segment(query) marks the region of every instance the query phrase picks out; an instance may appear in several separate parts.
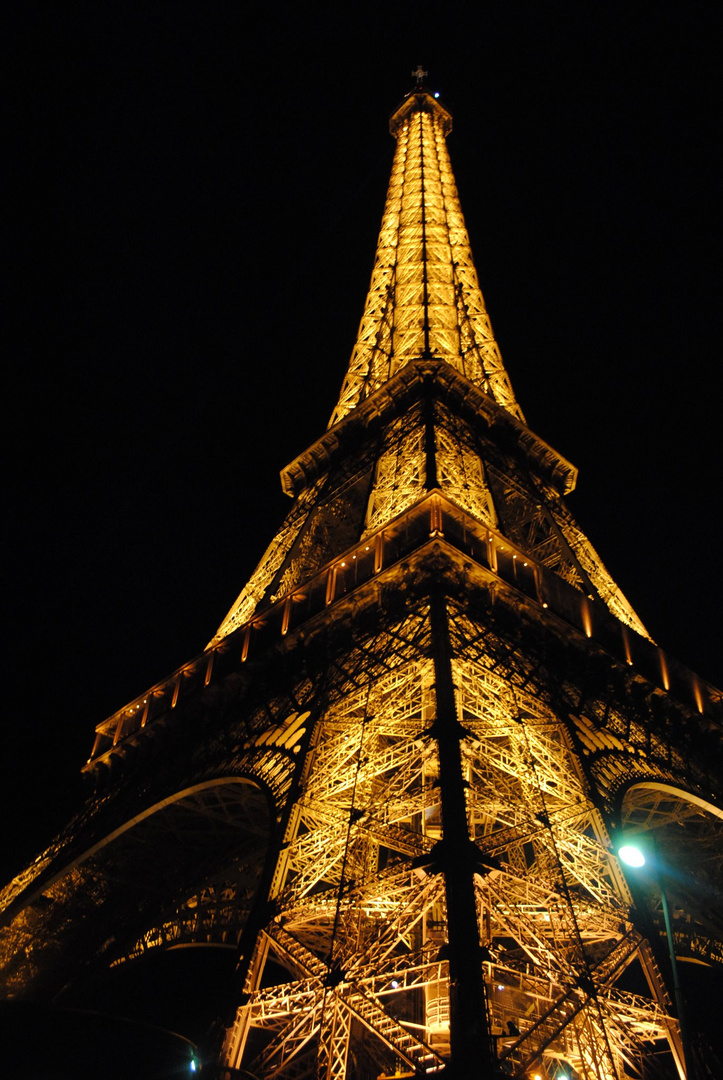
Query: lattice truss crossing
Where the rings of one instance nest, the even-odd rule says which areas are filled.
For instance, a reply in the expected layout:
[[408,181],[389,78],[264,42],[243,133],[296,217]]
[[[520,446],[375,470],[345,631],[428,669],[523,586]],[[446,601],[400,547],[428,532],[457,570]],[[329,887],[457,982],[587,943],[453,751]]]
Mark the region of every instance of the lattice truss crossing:
[[[437,711],[433,662],[418,653],[390,665],[382,677],[358,683],[319,718],[301,795],[290,820],[272,888],[274,916],[261,933],[248,969],[245,1002],[227,1039],[227,1062],[261,1077],[346,1077],[352,1065],[365,1077],[398,1068],[428,1076],[441,1071],[449,1051],[449,980],[444,875],[438,852],[443,834],[436,741],[432,733]],[[552,1078],[564,1061],[587,1080],[643,1075],[642,1062],[654,1044],[678,1037],[658,971],[628,916],[630,899],[600,819],[588,797],[566,727],[533,690],[516,688],[514,675],[477,651],[475,658],[460,652],[453,664],[467,795],[468,828],[481,858],[475,887],[491,1028],[499,1057],[510,1076],[527,1077],[530,1066]],[[623,989],[620,979],[629,968],[642,965],[650,988],[646,996]],[[419,620],[401,628],[398,635],[419,638]]]

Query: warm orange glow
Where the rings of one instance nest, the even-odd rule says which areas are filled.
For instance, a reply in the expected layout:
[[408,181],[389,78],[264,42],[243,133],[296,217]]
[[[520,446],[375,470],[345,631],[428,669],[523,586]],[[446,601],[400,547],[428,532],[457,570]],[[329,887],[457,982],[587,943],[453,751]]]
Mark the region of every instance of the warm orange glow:
[[283,610],[281,629],[281,635],[284,636],[287,634],[289,626],[292,601],[292,597],[290,596],[285,599]]
[[336,578],[336,567],[333,566],[328,569],[326,580],[326,603],[327,605],[331,603],[334,597]]
[[375,560],[374,567],[375,573],[380,571],[383,565],[384,551],[384,541],[383,534],[381,533],[375,537],[374,552],[375,550]]
[[658,649],[662,682],[665,690],[670,690],[670,683],[667,662],[665,655],[662,650]]

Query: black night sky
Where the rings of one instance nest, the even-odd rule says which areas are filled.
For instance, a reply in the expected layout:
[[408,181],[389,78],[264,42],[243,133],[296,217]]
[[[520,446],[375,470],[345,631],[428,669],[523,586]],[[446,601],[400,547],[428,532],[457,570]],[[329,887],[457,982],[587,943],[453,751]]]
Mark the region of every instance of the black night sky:
[[205,647],[286,513],[277,471],[321,433],[335,403],[363,307],[393,152],[386,122],[421,61],[455,120],[450,149],[483,290],[508,370],[531,428],[578,466],[581,479],[569,505],[658,643],[711,681],[723,683],[719,625],[722,589],[719,402],[721,31],[718,3],[539,2],[248,5],[228,0],[206,3],[11,3],[14,66],[9,137],[10,341],[6,349],[6,656],[1,776],[4,877],[32,857],[73,808],[96,723]]

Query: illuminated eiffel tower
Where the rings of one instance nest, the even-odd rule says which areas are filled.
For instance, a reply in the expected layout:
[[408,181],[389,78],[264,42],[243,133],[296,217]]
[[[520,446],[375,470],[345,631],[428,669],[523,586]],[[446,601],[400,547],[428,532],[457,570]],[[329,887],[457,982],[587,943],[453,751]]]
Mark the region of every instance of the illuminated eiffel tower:
[[[416,87],[390,118],[396,149],[372,278],[356,344],[328,430],[281,473],[284,490],[294,499],[288,516],[207,650],[99,725],[86,772],[93,790],[84,808],[49,849],[0,895],[2,982],[8,997],[46,1000],[103,968],[133,964],[154,950],[189,944],[234,948],[239,961],[217,1076],[285,1080],[414,1076],[620,1079],[691,1075],[691,1043],[676,1014],[663,929],[667,891],[677,955],[709,964],[723,961],[723,925],[704,900],[719,871],[722,833],[721,694],[665,655],[652,641],[562,501],[576,483],[576,469],[527,428],[500,356],[481,294],[446,146],[453,118],[424,87],[420,70]],[[671,892],[651,879],[627,880],[616,855],[619,837],[653,832],[679,882]]]

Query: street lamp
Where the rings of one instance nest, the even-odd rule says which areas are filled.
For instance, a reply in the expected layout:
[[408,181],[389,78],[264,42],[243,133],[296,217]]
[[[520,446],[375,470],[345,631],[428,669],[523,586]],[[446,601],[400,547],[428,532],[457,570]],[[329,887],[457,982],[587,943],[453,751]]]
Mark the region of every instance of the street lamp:
[[625,844],[620,847],[618,853],[623,862],[632,867],[636,868],[640,868],[645,865],[646,860],[642,851],[634,845],[630,844]]
[[[675,951],[668,901],[663,879],[663,867],[655,837],[651,836],[651,843],[655,854],[651,864],[654,872],[654,878],[660,893],[665,930],[673,980],[674,995],[679,1023],[685,1070],[687,1080],[694,1080],[694,1066],[690,1046],[684,1001]],[[618,848],[618,857],[627,865],[635,869],[641,869],[647,862],[644,850],[633,843],[627,842]]]

